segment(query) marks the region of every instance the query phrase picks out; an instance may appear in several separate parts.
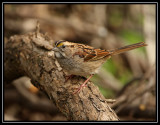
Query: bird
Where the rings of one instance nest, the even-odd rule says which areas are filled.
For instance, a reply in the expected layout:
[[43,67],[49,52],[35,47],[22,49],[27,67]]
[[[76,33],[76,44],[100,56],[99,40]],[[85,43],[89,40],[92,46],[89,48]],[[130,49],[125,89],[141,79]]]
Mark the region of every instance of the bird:
[[75,93],[79,92],[82,88],[82,87],[86,86],[86,83],[92,78],[94,74],[97,74],[103,64],[114,55],[115,55],[131,50],[141,47],[146,46],[148,45],[144,42],[141,42],[129,45],[114,49],[107,50],[103,49],[99,49],[92,47],[88,45],[77,43],[71,42],[64,40],[59,40],[57,41],[56,41],[54,46],[52,50],[53,51],[55,52],[55,56],[59,63],[62,68],[68,72],[71,76],[73,75],[86,77],[89,76],[85,81],[77,90]]

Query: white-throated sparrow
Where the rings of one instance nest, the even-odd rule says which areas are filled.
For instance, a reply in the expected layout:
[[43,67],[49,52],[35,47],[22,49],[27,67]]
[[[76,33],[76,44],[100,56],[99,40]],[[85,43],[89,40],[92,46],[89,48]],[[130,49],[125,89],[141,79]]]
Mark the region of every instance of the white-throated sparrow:
[[86,77],[86,76],[90,75],[90,77],[79,87],[77,92],[89,81],[94,74],[96,74],[104,62],[112,56],[127,51],[137,48],[145,46],[147,46],[147,44],[143,42],[138,43],[122,47],[115,49],[108,50],[96,49],[90,46],[82,44],[69,42],[64,40],[60,40],[55,42],[55,46],[53,49],[54,52],[55,50],[55,56],[63,69],[65,69],[69,74],[73,75],[77,75]]

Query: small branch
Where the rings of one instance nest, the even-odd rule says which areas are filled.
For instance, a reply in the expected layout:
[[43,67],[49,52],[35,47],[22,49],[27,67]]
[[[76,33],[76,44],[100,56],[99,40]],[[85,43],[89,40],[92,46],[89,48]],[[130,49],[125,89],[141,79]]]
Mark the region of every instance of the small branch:
[[[137,84],[138,86],[131,87],[130,88],[135,91],[132,91],[128,89],[129,87],[128,87],[129,85],[126,86],[124,90],[123,88],[123,94],[121,91],[121,96],[117,98],[117,102],[116,102],[112,105],[112,109],[113,108],[117,107],[116,110],[117,113],[126,111],[126,109],[133,109],[133,106],[130,104],[132,103],[137,99],[143,96],[145,93],[150,92],[155,88],[155,78],[154,80],[155,65],[154,65],[150,67],[149,67],[147,71],[140,80],[138,84]],[[146,85],[146,80],[149,79],[147,84]],[[143,102],[139,102],[138,106],[137,107],[142,103]],[[150,108],[149,106],[146,108]],[[128,112],[129,111],[125,112],[128,113]],[[152,74],[152,78],[151,76]]]

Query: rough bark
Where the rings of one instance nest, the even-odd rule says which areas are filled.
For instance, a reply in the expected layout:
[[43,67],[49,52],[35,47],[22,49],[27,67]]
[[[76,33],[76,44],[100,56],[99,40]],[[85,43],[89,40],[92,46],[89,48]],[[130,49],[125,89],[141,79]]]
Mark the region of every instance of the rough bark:
[[88,82],[87,87],[83,88],[83,90],[76,94],[73,94],[74,89],[79,87],[85,80],[84,78],[77,76],[65,82],[65,73],[57,61],[54,56],[54,52],[49,50],[53,49],[52,48],[51,41],[50,39],[44,35],[36,32],[37,33],[30,33],[25,35],[13,36],[7,41],[5,42],[4,63],[5,82],[8,83],[17,78],[25,75],[31,78],[31,82],[37,87],[46,93],[49,97],[56,105],[61,112],[66,116],[68,120],[107,120],[105,121],[119,120],[119,119],[113,110],[109,106],[106,100],[99,90],[92,82]]

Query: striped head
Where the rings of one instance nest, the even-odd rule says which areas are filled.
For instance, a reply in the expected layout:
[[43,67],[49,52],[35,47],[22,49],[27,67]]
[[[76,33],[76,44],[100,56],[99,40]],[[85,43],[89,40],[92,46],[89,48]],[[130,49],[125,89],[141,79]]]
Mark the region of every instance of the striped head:
[[55,55],[57,58],[61,58],[66,56],[66,54],[64,54],[70,50],[70,47],[74,47],[74,44],[76,43],[72,43],[64,40],[59,40],[55,42],[55,47],[51,50],[55,51]]

